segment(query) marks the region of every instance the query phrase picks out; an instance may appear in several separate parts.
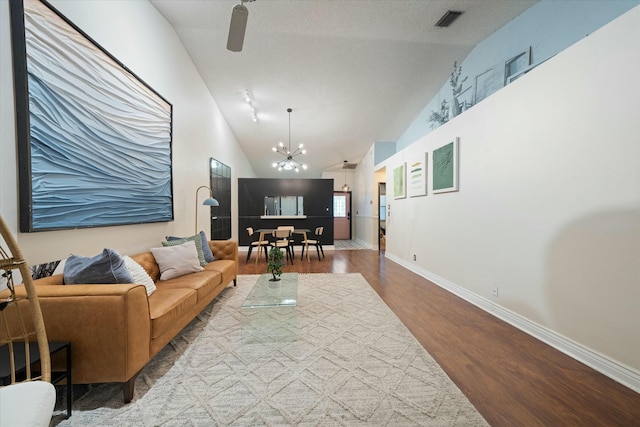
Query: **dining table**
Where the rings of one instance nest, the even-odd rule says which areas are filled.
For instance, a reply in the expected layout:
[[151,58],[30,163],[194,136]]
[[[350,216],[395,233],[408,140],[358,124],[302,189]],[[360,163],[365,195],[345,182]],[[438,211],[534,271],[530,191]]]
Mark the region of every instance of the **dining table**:
[[[256,258],[256,265],[260,257],[261,251],[263,247],[262,243],[266,241],[265,236],[273,233],[275,229],[271,228],[262,228],[257,230],[254,232],[259,233],[259,239],[258,252]],[[307,261],[310,262],[309,252],[308,248],[308,244],[307,233],[311,232],[311,229],[299,228],[294,228],[291,234],[299,234],[303,236],[303,242],[305,246]]]

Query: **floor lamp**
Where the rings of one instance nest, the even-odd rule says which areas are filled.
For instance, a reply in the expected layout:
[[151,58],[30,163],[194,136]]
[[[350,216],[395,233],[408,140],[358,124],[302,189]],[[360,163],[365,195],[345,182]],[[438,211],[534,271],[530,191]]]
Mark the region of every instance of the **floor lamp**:
[[197,215],[198,203],[198,194],[199,190],[205,188],[209,190],[209,195],[210,197],[204,200],[202,204],[208,206],[219,206],[219,203],[213,196],[211,188],[207,186],[201,186],[197,188],[196,193],[195,217],[195,234],[199,233],[198,232],[197,219],[198,213]]

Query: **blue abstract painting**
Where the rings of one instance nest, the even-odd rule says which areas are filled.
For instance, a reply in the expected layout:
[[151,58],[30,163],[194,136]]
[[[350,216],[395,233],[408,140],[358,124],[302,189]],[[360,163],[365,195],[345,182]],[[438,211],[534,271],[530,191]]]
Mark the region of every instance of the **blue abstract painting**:
[[131,72],[48,5],[38,0],[24,0],[24,22],[23,37],[26,55],[26,69],[20,72],[27,77],[28,103],[26,129],[18,128],[20,172],[21,218],[21,231],[32,231],[168,221],[173,220],[172,171],[172,106]]

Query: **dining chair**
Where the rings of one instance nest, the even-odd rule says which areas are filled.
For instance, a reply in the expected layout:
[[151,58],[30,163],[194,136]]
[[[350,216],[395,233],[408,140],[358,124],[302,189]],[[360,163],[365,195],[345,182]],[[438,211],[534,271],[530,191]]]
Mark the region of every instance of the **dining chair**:
[[314,234],[314,239],[307,239],[304,243],[306,244],[302,246],[302,259],[304,256],[305,247],[311,246],[315,246],[318,254],[318,259],[321,260],[320,255],[322,251],[322,258],[325,257],[323,249],[321,242],[321,237],[323,233],[323,227],[316,227]]
[[[51,382],[51,369],[49,347],[40,305],[27,263],[4,219],[0,215],[0,234],[8,247],[7,251],[0,245],[0,269],[4,274],[7,289],[0,292],[0,347],[8,360],[0,365],[2,372],[8,379],[8,385],[0,387],[0,425],[23,426],[48,426],[52,417],[56,399],[56,391]],[[19,270],[25,286],[15,286],[12,270]],[[39,367],[36,358],[31,359],[30,345],[33,341],[37,342]]]
[[290,230],[291,234],[290,233],[289,243],[292,257],[296,255],[295,254],[294,248],[296,243],[294,237],[294,233],[295,227],[293,226],[282,226],[282,225],[277,227],[277,229],[288,230]]
[[290,229],[275,229],[273,232],[273,236],[275,237],[275,241],[270,244],[281,249],[285,249],[287,254],[287,260],[288,258],[293,266],[293,256],[290,241],[291,235],[292,233]]
[[[269,246],[269,242],[266,240],[263,241],[257,240],[251,241],[249,246],[248,253],[246,259],[246,263],[248,263],[253,249],[255,247],[259,248],[258,249],[257,257],[259,257],[261,249],[265,254],[265,258],[268,262],[268,256],[266,247]],[[254,232],[253,227],[247,227],[246,230],[249,236],[249,237],[253,238]]]

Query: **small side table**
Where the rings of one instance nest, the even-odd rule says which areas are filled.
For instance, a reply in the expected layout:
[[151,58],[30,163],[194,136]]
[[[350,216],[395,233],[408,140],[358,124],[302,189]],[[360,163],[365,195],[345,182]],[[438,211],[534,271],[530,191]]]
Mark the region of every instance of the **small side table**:
[[[66,379],[67,391],[67,419],[72,415],[73,388],[71,378],[72,358],[70,342],[49,342],[49,351],[52,356],[64,349],[66,352],[66,367],[65,371],[51,371],[51,383],[55,385]],[[9,385],[11,382],[9,347],[7,343],[6,345],[0,347],[0,385]],[[25,347],[23,343],[15,343],[14,347],[16,374],[25,373],[26,368]],[[30,359],[32,363],[40,360],[39,348],[37,342],[29,342],[29,349]]]

